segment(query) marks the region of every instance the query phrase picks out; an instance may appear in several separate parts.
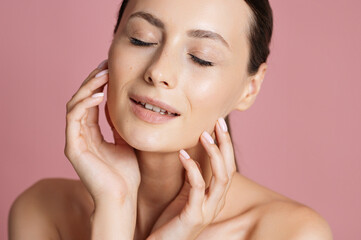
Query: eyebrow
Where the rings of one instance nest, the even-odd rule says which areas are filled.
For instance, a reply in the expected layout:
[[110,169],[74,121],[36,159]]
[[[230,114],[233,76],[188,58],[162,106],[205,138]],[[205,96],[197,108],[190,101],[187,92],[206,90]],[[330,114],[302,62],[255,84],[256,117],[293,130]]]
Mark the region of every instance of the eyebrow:
[[[190,37],[199,38],[207,38],[221,42],[222,44],[228,48],[230,48],[230,47],[226,40],[219,34],[215,32],[207,30],[196,29],[194,30],[188,30],[186,34]],[[136,17],[138,17],[142,18],[147,21],[154,26],[163,30],[165,29],[165,25],[162,21],[151,14],[143,11],[139,11],[130,15],[129,19]]]

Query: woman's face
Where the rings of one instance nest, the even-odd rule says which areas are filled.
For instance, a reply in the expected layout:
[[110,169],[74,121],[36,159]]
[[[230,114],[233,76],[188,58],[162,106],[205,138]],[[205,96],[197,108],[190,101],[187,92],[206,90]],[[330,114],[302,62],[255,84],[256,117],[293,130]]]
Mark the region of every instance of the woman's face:
[[[247,65],[249,57],[249,47],[247,41],[247,35],[250,10],[244,1],[236,0],[171,0],[131,0],[124,13],[121,22],[112,42],[108,55],[109,79],[107,97],[107,103],[110,117],[118,133],[133,147],[143,151],[170,152],[193,147],[198,143],[201,133],[205,130],[212,134],[218,117],[224,117],[236,108],[244,89],[247,76]],[[131,110],[133,102],[129,99],[133,94],[152,98],[166,103],[179,111],[180,115],[162,123],[151,123],[140,118]],[[152,43],[148,46],[139,46],[140,42]]]

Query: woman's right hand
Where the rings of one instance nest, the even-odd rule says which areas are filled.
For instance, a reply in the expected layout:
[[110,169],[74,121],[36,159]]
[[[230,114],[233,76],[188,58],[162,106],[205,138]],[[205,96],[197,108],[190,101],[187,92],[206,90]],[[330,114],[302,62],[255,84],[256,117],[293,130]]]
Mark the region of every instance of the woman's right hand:
[[[67,104],[66,127],[66,142],[64,152],[95,202],[106,200],[107,198],[123,200],[125,196],[136,197],[140,181],[140,173],[137,159],[133,148],[125,142],[111,125],[115,140],[115,144],[104,141],[98,122],[99,109],[98,105],[102,102],[104,96],[93,98],[93,94],[102,92],[109,79],[107,68],[107,61],[101,69],[93,70]],[[97,77],[94,76],[103,70],[104,75]],[[106,109],[107,119],[109,123],[108,109]]]

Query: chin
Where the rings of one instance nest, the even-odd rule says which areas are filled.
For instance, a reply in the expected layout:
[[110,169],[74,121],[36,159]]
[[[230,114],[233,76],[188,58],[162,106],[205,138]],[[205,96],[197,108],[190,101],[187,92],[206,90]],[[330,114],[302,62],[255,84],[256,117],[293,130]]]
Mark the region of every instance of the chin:
[[169,142],[169,137],[166,136],[166,134],[162,135],[159,131],[154,130],[149,130],[147,131],[142,128],[138,128],[128,126],[124,127],[119,127],[120,131],[118,131],[120,136],[132,147],[140,151],[157,152],[170,152],[173,148],[176,152],[178,147],[171,146]]

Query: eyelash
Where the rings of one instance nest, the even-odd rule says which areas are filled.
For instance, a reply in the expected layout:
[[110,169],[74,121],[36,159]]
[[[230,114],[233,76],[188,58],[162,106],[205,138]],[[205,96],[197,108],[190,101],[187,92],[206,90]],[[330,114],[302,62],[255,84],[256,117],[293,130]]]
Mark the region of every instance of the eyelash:
[[211,62],[206,61],[196,57],[193,55],[189,54],[193,60],[199,64],[199,65],[204,66],[213,66],[213,63]]
[[[196,57],[194,55],[188,54],[191,56],[192,60],[198,64],[203,67],[209,66],[213,66],[213,63],[211,62],[206,61]],[[131,36],[130,41],[133,45],[140,46],[147,46],[156,45],[156,43],[149,43],[141,41],[135,38],[132,38]]]
[[149,46],[157,44],[155,43],[149,43],[141,41],[135,38],[132,38],[131,36],[130,41],[133,45],[140,46]]

